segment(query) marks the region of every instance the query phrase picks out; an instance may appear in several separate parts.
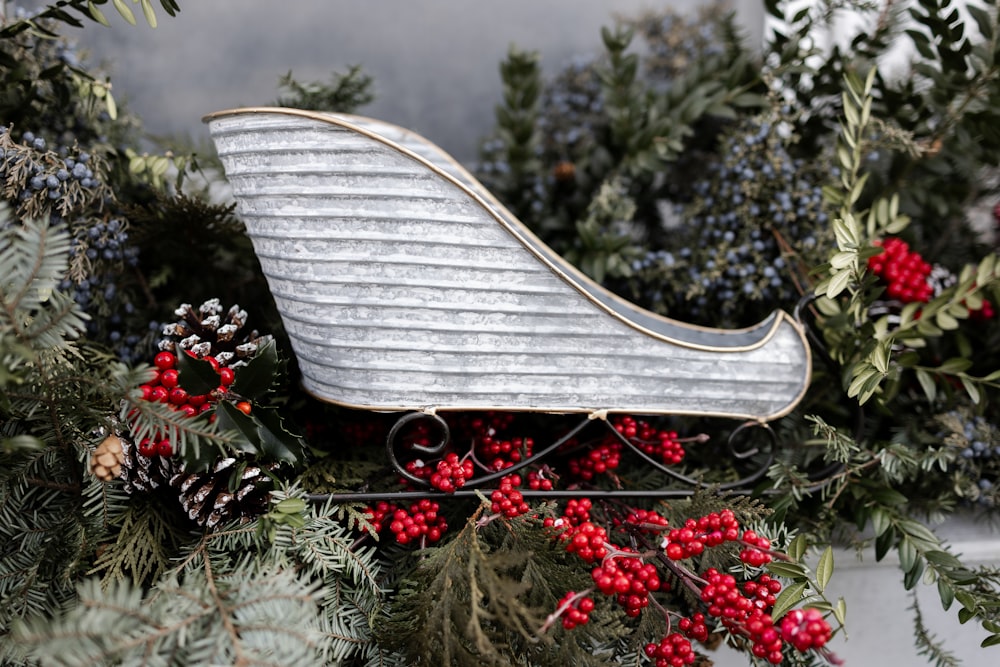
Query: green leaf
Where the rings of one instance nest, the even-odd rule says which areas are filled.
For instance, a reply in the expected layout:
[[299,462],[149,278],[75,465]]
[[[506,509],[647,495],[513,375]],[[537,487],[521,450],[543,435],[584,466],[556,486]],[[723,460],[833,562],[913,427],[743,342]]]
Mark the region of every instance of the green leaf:
[[954,589],[948,581],[944,577],[940,577],[937,582],[938,593],[944,610],[948,610],[951,606],[955,598]]
[[807,541],[804,534],[799,534],[790,541],[786,549],[786,553],[792,560],[797,562],[801,560],[805,553],[808,547]]
[[234,443],[235,447],[240,451],[251,454],[261,454],[261,445],[257,422],[251,417],[245,414],[229,401],[220,401],[216,408],[217,425],[221,430],[234,431],[242,436],[244,440]]
[[767,565],[766,569],[772,574],[790,579],[797,580],[807,577],[807,572],[804,566],[798,563],[793,563],[781,561],[773,561]]
[[840,294],[848,285],[852,276],[851,271],[845,270],[837,273],[832,276],[826,290],[826,296],[833,298]]
[[832,547],[828,546],[822,554],[818,562],[816,570],[816,582],[821,593],[826,588],[832,576],[834,568],[833,553]]
[[976,608],[975,598],[968,592],[960,590],[954,591],[955,599],[966,609],[972,611]]
[[936,316],[936,322],[939,327],[944,330],[953,330],[959,328],[959,322],[954,317],[943,311],[939,311]]
[[896,539],[896,528],[892,526],[876,538],[875,543],[875,555],[876,561],[881,561],[895,543]]
[[917,369],[916,372],[917,379],[927,397],[929,403],[934,403],[936,396],[936,385],[934,380],[930,373],[923,369]]
[[933,550],[925,552],[924,556],[927,561],[937,566],[953,568],[961,567],[961,561],[949,552],[938,550]]
[[904,537],[900,541],[898,548],[898,553],[900,560],[900,567],[905,572],[910,571],[913,567],[918,556],[916,548],[912,541]]
[[937,370],[942,373],[953,374],[962,372],[968,369],[972,364],[972,360],[959,357],[954,357],[947,360],[938,366]]
[[150,0],[141,0],[141,6],[147,22],[151,28],[157,28],[157,21],[155,13]]
[[88,10],[94,20],[99,23],[110,28],[110,24],[105,16],[92,0],[88,0]]
[[783,615],[796,606],[802,599],[807,586],[806,582],[797,582],[784,589],[778,596],[773,606],[771,613],[772,618],[776,621],[780,619]]
[[845,599],[842,597],[838,599],[833,611],[834,616],[840,625],[844,625],[846,621],[846,614],[847,612]]
[[129,6],[126,4],[125,0],[113,0],[114,6],[124,19],[133,26],[138,25],[135,17]]
[[891,525],[891,521],[888,512],[880,508],[874,508],[871,512],[870,518],[875,535],[878,536],[882,535]]
[[981,399],[981,395],[978,386],[969,378],[965,376],[961,376],[960,379],[965,389],[973,403],[978,405]]
[[176,356],[176,366],[179,372],[178,378],[180,386],[193,395],[202,395],[207,394],[218,388],[220,384],[220,376],[209,361],[192,357],[182,350]]
[[1000,634],[994,634],[984,639],[981,643],[981,647],[984,648],[1000,645]]
[[274,510],[280,513],[287,514],[299,514],[305,511],[307,505],[303,498],[291,497],[289,498],[285,498],[280,501],[274,506]]
[[301,462],[304,457],[305,443],[300,437],[291,433],[284,428],[281,417],[277,410],[272,408],[254,408],[253,416],[258,423],[258,433],[261,451],[268,459],[287,462],[295,464]]
[[265,394],[273,383],[278,365],[277,345],[272,339],[260,346],[252,359],[244,366],[236,369],[235,379],[231,388],[233,392],[249,399],[255,399]]

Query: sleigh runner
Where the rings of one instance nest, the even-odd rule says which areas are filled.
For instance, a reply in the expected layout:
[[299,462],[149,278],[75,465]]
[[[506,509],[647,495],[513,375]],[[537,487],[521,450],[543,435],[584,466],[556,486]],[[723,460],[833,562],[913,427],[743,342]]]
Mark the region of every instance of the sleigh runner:
[[737,330],[710,329],[674,321],[644,310],[608,292],[552,252],[457,163],[419,135],[382,122],[362,118],[278,108],[251,108],[214,113],[206,118],[245,225],[297,356],[306,390],[321,399],[345,406],[384,411],[480,410],[703,415],[766,421],[785,415],[801,400],[810,379],[809,349],[801,326],[780,310],[754,327]]

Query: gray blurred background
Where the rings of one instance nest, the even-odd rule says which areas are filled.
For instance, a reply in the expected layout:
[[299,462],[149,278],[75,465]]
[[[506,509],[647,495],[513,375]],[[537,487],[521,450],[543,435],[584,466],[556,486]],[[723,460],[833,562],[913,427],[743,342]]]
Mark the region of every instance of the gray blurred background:
[[[376,0],[301,0],[280,2],[263,0],[180,0],[181,12],[173,19],[164,14],[157,3],[159,26],[151,30],[138,15],[139,26],[127,25],[109,4],[103,6],[112,28],[91,24],[75,33],[94,61],[108,63],[116,98],[125,99],[153,134],[187,134],[197,139],[204,137],[199,118],[213,110],[272,103],[279,96],[278,79],[291,69],[299,81],[328,81],[332,73],[358,63],[374,80],[376,100],[362,112],[418,131],[463,161],[475,158],[477,140],[492,127],[494,105],[498,102],[501,88],[498,65],[512,43],[523,49],[539,51],[545,72],[556,72],[574,56],[601,51],[600,27],[612,24],[615,13],[633,17],[645,9],[669,7],[685,12],[704,3],[694,0]],[[735,0],[748,39],[759,43],[763,18],[760,0]]]

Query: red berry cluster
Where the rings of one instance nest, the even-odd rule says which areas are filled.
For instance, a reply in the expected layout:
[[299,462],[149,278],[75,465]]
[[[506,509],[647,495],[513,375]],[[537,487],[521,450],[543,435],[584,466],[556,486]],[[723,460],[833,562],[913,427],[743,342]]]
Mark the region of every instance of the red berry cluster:
[[679,620],[678,625],[680,629],[688,638],[703,642],[707,641],[710,633],[705,622],[705,614],[698,612],[689,617],[684,617]]
[[754,531],[746,530],[741,537],[740,541],[744,546],[739,555],[741,561],[752,567],[760,567],[772,561],[770,552],[771,544],[769,539],[763,536],[757,535]]
[[577,626],[586,624],[589,620],[589,616],[594,608],[594,602],[591,598],[577,594],[573,591],[569,591],[560,600],[558,606],[562,624],[565,629],[570,630]]
[[762,574],[756,580],[750,579],[743,584],[743,593],[754,605],[762,610],[768,610],[772,609],[775,602],[777,594],[781,591],[782,587],[781,582],[773,578],[766,574]]
[[685,455],[685,451],[678,439],[678,435],[675,431],[659,430],[642,420],[637,420],[629,416],[620,416],[613,419],[612,424],[616,431],[649,456],[660,461],[665,465],[677,465],[682,461]]
[[649,594],[661,589],[662,583],[656,566],[652,563],[644,563],[638,555],[606,558],[599,567],[592,569],[591,576],[596,586],[603,594],[616,596],[616,600],[628,616],[636,618],[649,603]]
[[525,502],[522,494],[518,489],[523,481],[518,474],[511,474],[502,477],[498,488],[491,493],[491,511],[495,514],[501,514],[509,519],[528,513],[532,508]]
[[561,535],[565,531],[572,527],[580,525],[582,523],[590,520],[590,511],[592,507],[592,501],[588,498],[580,499],[569,499],[561,517],[557,518],[547,517],[542,524],[547,527],[556,529],[557,535]]
[[364,513],[368,518],[371,525],[375,528],[375,532],[380,532],[384,527],[386,522],[393,514],[397,510],[397,505],[384,501],[378,501],[374,507],[367,507]]
[[615,519],[615,523],[626,529],[638,530],[639,532],[652,533],[661,533],[668,528],[668,522],[667,518],[652,510],[638,509],[632,509],[624,521]]
[[559,537],[567,542],[566,549],[568,553],[575,553],[586,562],[590,563],[604,559],[607,554],[607,534],[604,528],[589,521],[584,521],[578,525],[569,527]]
[[581,456],[573,458],[568,461],[568,468],[571,475],[584,481],[591,481],[595,476],[604,474],[615,469],[619,466],[622,446],[617,440],[605,439],[606,440],[591,447],[586,453]]
[[[233,368],[223,367],[212,357],[205,358],[213,367],[219,375],[220,386],[210,394],[192,395],[180,386],[179,373],[176,367],[177,357],[170,351],[161,351],[154,358],[153,364],[156,369],[156,376],[148,382],[140,385],[143,400],[165,403],[188,416],[193,417],[212,408],[221,395],[225,394],[235,379]],[[174,452],[174,448],[168,439],[154,437],[142,439],[138,444],[138,452],[145,457],[160,456],[170,457]],[[240,402],[237,407],[245,411],[249,410],[249,402],[246,410],[239,405],[245,402]]]
[[681,667],[695,663],[697,655],[693,650],[690,641],[680,633],[674,632],[661,639],[660,644],[648,643],[645,647],[645,654],[651,659],[655,660],[656,667]]
[[874,245],[883,247],[883,252],[868,259],[868,268],[888,283],[887,296],[905,303],[929,301],[933,294],[933,288],[927,279],[933,269],[918,253],[910,251],[908,244],[900,238],[892,237],[883,241],[875,240]]
[[428,499],[423,499],[411,504],[408,511],[400,508],[393,511],[389,528],[394,535],[397,542],[404,545],[417,540],[429,542],[438,542],[448,527],[444,518],[438,514],[439,504]]
[[[406,462],[404,465],[404,469],[413,476],[425,480],[429,480],[434,473],[434,468],[426,463],[421,459],[417,458]],[[405,487],[409,487],[411,481],[401,478],[400,483]]]
[[473,461],[467,457],[460,460],[457,453],[451,452],[438,462],[436,468],[429,478],[431,486],[443,492],[452,493],[465,485],[466,481],[472,477],[474,473]]
[[679,560],[700,555],[706,547],[717,546],[728,541],[736,541],[739,537],[739,526],[734,513],[730,510],[725,509],[720,512],[714,512],[697,519],[687,519],[684,527],[670,530],[664,540],[663,547],[668,557],[673,560]]
[[550,477],[546,476],[546,471],[529,471],[527,474],[527,485],[530,490],[541,490],[548,491],[553,489],[553,481]]
[[[755,588],[754,599],[744,596],[732,575],[720,573],[715,568],[711,568],[703,575],[706,583],[701,591],[701,598],[708,606],[707,610],[709,615],[718,618],[731,632],[747,637],[751,643],[751,652],[757,657],[766,659],[773,664],[780,664],[783,659],[782,651],[783,642],[769,613],[771,607],[760,599],[758,590]],[[767,592],[765,596],[779,592],[781,583],[769,578],[766,586]]]
[[782,639],[791,644],[801,653],[811,649],[819,649],[826,645],[831,636],[831,628],[824,618],[821,612],[814,608],[806,608],[804,609],[795,609],[787,613],[781,620],[780,626]]
[[484,416],[476,417],[463,426],[468,438],[472,441],[476,459],[491,472],[497,472],[513,466],[532,454],[534,442],[530,437],[505,438],[501,436],[514,422],[514,414],[503,412],[488,412]]

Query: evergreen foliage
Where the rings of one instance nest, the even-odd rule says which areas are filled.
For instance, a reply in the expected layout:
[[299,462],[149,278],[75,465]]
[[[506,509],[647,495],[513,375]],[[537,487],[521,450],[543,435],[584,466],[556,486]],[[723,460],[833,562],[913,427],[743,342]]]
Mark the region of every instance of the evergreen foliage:
[[[32,15],[11,10],[0,34],[0,432],[0,663],[15,665],[346,665],[648,665],[658,645],[705,611],[709,625],[690,653],[704,659],[720,641],[746,652],[754,664],[812,665],[836,660],[822,645],[799,651],[788,638],[778,658],[744,625],[710,613],[709,574],[733,576],[740,596],[771,576],[781,583],[772,600],[757,598],[777,632],[803,608],[820,613],[832,634],[851,624],[842,602],[825,596],[833,571],[831,541],[844,540],[898,557],[905,589],[928,580],[961,621],[981,624],[985,646],[1000,643],[1000,572],[967,564],[931,528],[940,517],[974,508],[993,516],[1000,493],[1000,417],[996,414],[1000,329],[988,313],[1000,296],[994,236],[972,226],[974,208],[995,202],[1000,138],[1000,29],[996,3],[972,1],[963,15],[950,0],[854,7],[873,19],[846,42],[815,48],[844,2],[828,2],[793,13],[783,0],[764,3],[782,23],[759,54],[747,46],[731,13],[714,3],[693,17],[650,11],[604,29],[594,58],[579,59],[546,81],[535,51],[513,48],[499,68],[503,95],[477,171],[485,185],[550,245],[604,285],[660,313],[713,326],[744,325],[799,302],[817,335],[812,386],[799,409],[773,426],[774,443],[726,449],[724,428],[711,420],[665,419],[649,426],[649,438],[680,458],[657,469],[628,449],[627,422],[594,422],[508,485],[453,495],[427,491],[440,508],[409,507],[406,494],[372,505],[337,503],[336,492],[396,492],[401,484],[383,455],[391,418],[322,405],[298,389],[296,364],[234,207],[209,198],[198,160],[164,146],[139,154],[140,122],[113,99],[108,78],[89,69],[59,31],[87,20],[105,23],[104,1],[59,0]],[[451,454],[485,476],[523,459],[565,425],[556,415],[449,414],[452,445],[438,452],[422,424],[401,435],[410,473],[432,473]],[[192,333],[172,320],[201,301],[207,323],[219,303],[252,303],[253,326],[274,336],[226,371],[173,348],[171,383],[199,402],[150,400],[151,378],[164,378],[163,341]],[[372,80],[357,65],[323,83],[282,77],[279,105],[352,114],[372,99]],[[99,480],[88,469],[91,456],[107,438],[120,438],[125,457],[165,441],[168,451],[154,484]],[[927,301],[904,302],[874,265],[892,239],[901,239],[933,268]],[[267,481],[260,509],[208,527],[187,510],[194,494],[225,507],[253,475]],[[665,585],[655,590],[601,591],[600,568],[652,565]],[[946,641],[933,636],[914,605],[914,646],[938,666],[955,664]],[[546,493],[547,485],[596,498],[584,511],[578,499],[513,502],[514,491]],[[737,537],[706,545],[698,532],[727,512],[740,527]],[[157,22],[153,2],[112,1],[122,20]],[[890,75],[885,53],[899,41],[913,46],[912,72]],[[757,463],[766,464],[750,496],[719,492]],[[604,490],[657,491],[678,488],[670,501],[608,499]],[[593,595],[590,622],[563,625]],[[432,512],[438,534],[418,531]],[[160,0],[166,15],[179,11],[173,0]]]

